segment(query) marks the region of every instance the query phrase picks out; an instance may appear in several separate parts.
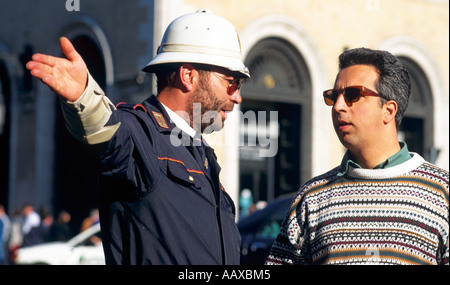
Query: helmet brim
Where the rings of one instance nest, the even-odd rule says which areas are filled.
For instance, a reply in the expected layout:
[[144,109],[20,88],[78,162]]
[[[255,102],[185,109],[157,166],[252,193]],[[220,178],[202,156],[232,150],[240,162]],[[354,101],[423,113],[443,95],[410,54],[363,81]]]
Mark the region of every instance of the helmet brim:
[[142,71],[150,73],[155,73],[159,70],[163,68],[167,65],[172,65],[176,63],[195,63],[205,65],[213,66],[217,66],[228,70],[237,76],[243,78],[250,78],[250,74],[248,69],[241,60],[232,57],[220,56],[216,55],[191,53],[175,52],[166,52],[159,54],[148,63],[142,70]]

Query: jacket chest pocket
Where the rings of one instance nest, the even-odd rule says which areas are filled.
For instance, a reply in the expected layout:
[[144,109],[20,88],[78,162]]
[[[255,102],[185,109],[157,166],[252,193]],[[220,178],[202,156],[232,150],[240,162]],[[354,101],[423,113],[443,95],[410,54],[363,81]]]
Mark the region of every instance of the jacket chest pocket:
[[160,167],[164,174],[170,179],[181,185],[188,187],[192,187],[200,189],[203,183],[201,181],[205,179],[205,175],[203,171],[192,169],[186,167],[185,163],[179,160],[171,158],[165,157],[158,157]]

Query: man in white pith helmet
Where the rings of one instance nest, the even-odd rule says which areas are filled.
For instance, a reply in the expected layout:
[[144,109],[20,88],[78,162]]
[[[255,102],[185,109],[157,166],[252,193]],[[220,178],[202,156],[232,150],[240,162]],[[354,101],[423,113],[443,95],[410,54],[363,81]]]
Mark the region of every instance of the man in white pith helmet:
[[33,75],[41,80],[60,95],[67,127],[74,137],[90,145],[97,151],[102,168],[100,175],[101,191],[100,219],[106,264],[240,264],[240,236],[234,220],[235,212],[234,204],[219,181],[219,167],[213,149],[203,145],[200,134],[221,129],[228,112],[241,102],[239,90],[243,78],[249,78],[249,73],[242,61],[239,38],[235,27],[225,19],[203,9],[176,19],[167,28],[156,56],[144,67],[143,71],[156,73],[159,93],[136,105],[123,104],[116,107],[111,103],[89,73],[83,60],[66,37],[60,39],[61,49],[68,59],[64,59],[36,53],[27,65]]

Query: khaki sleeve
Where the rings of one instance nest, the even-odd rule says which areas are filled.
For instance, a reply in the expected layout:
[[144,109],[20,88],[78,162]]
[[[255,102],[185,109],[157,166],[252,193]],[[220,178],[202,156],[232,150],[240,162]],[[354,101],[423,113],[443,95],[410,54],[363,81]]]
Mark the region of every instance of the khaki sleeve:
[[84,92],[78,100],[74,102],[70,102],[61,100],[62,109],[68,131],[78,140],[91,145],[105,142],[111,139],[118,129],[121,123],[109,126],[106,125],[115,107],[108,98],[103,91],[89,73],[88,75],[88,83]]

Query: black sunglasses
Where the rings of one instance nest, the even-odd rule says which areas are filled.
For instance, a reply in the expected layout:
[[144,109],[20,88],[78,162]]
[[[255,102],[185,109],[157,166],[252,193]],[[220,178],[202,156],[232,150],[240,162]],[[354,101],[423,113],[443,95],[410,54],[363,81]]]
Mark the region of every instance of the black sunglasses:
[[329,106],[333,106],[336,102],[336,101],[340,94],[343,94],[345,101],[350,103],[354,103],[358,101],[362,96],[374,96],[381,97],[378,93],[363,86],[350,86],[340,89],[332,89],[324,91],[323,94],[325,104]]

